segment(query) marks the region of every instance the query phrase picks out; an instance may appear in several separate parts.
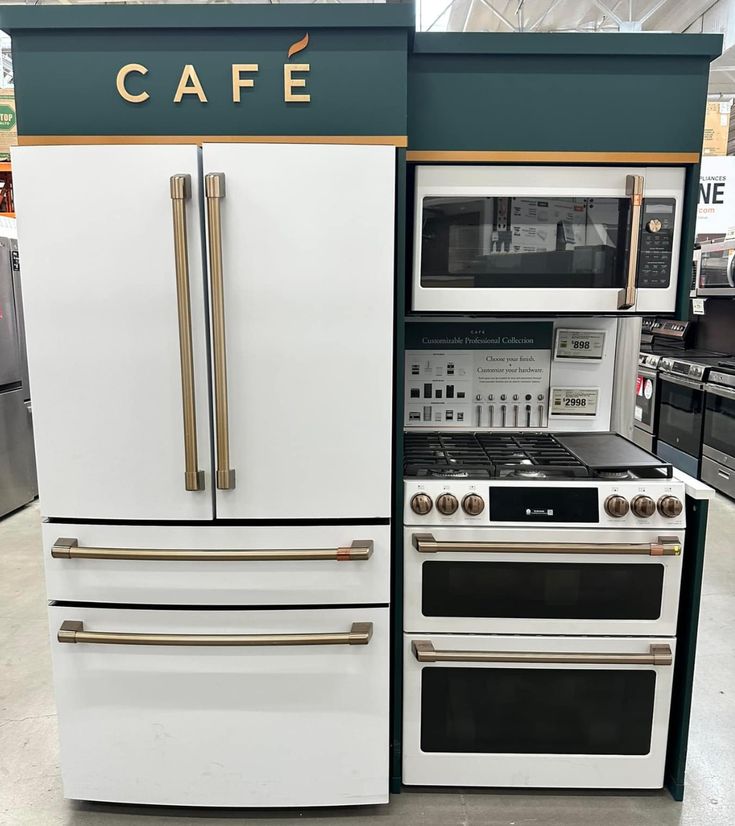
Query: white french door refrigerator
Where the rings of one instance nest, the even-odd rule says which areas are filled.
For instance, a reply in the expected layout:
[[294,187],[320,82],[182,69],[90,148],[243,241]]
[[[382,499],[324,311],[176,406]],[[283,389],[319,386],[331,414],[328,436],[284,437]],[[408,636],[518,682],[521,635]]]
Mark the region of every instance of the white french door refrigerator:
[[[65,795],[80,799],[177,805],[294,806],[378,803],[388,798],[388,683],[395,150],[386,146],[279,144],[190,145],[22,147],[13,156],[24,286],[52,646]],[[59,193],[73,178],[74,214],[61,212]]]

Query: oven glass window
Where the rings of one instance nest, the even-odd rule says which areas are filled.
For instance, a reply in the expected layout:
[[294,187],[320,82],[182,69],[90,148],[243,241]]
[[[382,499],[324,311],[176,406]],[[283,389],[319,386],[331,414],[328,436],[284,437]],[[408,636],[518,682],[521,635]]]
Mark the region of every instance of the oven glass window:
[[652,731],[656,676],[653,670],[620,670],[560,668],[436,667],[423,667],[421,678],[421,747],[424,752],[500,753],[523,754],[644,755],[649,753]]
[[735,399],[727,398],[707,392],[706,399],[706,406],[704,430],[704,443],[718,450],[731,456],[735,455]]
[[660,563],[635,564],[625,563],[477,562],[432,562],[422,563],[422,612],[424,616],[441,617],[531,618],[536,619],[655,620],[660,617],[665,567]]
[[700,286],[704,288],[724,288],[735,287],[735,274],[732,269],[735,264],[735,249],[724,249],[723,250],[702,252],[700,267]]
[[620,288],[624,285],[629,202],[626,198],[464,197],[425,197],[423,201],[421,244],[421,283],[423,287],[536,288]]
[[692,456],[699,457],[703,414],[703,391],[694,387],[689,387],[673,383],[664,379],[659,382],[660,396],[658,439]]

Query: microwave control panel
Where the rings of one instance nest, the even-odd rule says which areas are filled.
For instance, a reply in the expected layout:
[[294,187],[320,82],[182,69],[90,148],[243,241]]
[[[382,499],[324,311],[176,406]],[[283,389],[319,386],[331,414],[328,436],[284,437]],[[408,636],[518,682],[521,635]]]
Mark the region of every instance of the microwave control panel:
[[407,324],[406,344],[404,426],[408,429],[459,430],[540,430],[609,429],[616,332],[616,319],[560,319],[556,321],[418,321]]
[[667,288],[670,284],[674,234],[676,202],[673,198],[644,199],[643,212],[638,259],[637,286],[641,288]]

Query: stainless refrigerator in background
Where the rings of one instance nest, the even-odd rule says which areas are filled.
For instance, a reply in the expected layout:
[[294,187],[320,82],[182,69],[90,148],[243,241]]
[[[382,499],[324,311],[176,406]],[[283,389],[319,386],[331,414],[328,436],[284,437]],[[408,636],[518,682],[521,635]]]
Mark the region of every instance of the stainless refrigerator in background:
[[38,494],[37,488],[30,395],[26,354],[18,250],[15,238],[0,235],[0,518],[33,500]]

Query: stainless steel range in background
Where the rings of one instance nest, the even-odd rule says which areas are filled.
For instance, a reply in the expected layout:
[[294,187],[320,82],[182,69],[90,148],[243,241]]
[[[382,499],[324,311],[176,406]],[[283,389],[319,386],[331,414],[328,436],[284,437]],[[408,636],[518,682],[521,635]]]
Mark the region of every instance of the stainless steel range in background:
[[20,261],[15,237],[8,237],[0,228],[0,517],[30,502],[38,493],[36,475],[30,392],[26,351],[21,284]]
[[702,244],[694,259],[695,277],[695,294],[703,297],[722,296],[735,296],[735,239],[730,239],[718,243]]
[[614,433],[407,433],[406,434],[404,497],[404,780],[406,784],[591,788],[657,788],[663,784],[685,526],[683,484],[673,477],[671,466]]
[[723,493],[735,499],[735,361],[725,361],[710,370],[705,389],[705,401],[703,447],[701,478]]

